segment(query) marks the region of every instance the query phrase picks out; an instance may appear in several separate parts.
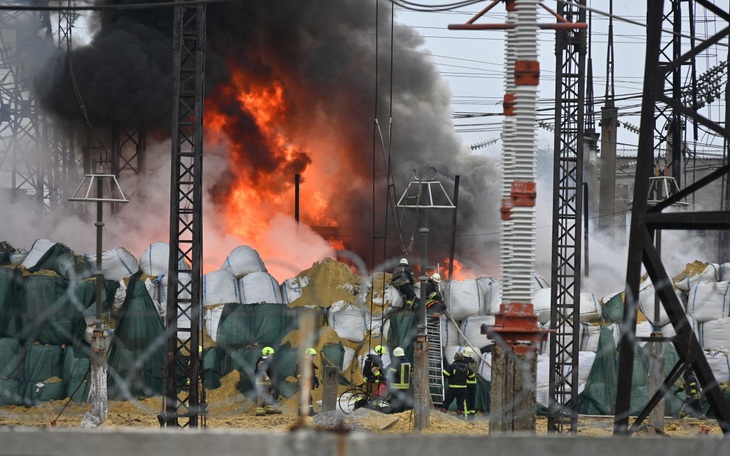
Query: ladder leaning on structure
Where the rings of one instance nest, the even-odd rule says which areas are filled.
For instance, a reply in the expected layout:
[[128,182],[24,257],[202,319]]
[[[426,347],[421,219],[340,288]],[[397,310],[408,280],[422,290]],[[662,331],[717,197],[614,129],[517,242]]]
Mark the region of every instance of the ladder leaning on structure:
[[443,316],[440,318],[428,318],[427,323],[428,359],[428,382],[430,395],[434,406],[439,406],[443,403],[444,397],[443,364],[443,354],[441,342],[441,318],[447,318]]

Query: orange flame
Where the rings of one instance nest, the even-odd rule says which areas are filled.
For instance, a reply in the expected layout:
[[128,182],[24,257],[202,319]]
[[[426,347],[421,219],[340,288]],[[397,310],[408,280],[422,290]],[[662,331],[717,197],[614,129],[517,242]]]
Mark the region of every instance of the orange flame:
[[[329,214],[329,203],[333,189],[327,189],[327,177],[322,167],[312,166],[311,149],[318,146],[317,140],[294,132],[292,107],[282,83],[275,80],[264,83],[251,82],[243,71],[236,72],[229,85],[218,87],[215,94],[206,100],[205,137],[208,147],[224,149],[228,158],[230,174],[226,176],[225,193],[214,196],[221,207],[225,223],[225,232],[241,238],[242,242],[256,249],[263,258],[275,254],[277,248],[268,237],[271,220],[279,213],[294,218],[295,186],[295,175],[299,173],[302,190],[300,194],[300,221],[312,227],[335,227],[339,224]],[[329,244],[336,249],[345,247],[341,241],[330,239]]]
[[[452,277],[445,277],[449,280],[460,280],[475,279],[481,276],[475,271],[467,267],[467,266],[455,259],[454,260]],[[446,273],[441,273],[442,277],[448,275],[447,271],[449,270],[449,258],[443,260],[443,264],[445,265],[443,269]]]

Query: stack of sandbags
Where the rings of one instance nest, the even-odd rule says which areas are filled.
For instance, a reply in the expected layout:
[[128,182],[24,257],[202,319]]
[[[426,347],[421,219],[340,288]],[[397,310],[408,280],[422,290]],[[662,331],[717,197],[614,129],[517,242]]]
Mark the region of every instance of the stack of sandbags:
[[[101,268],[104,278],[115,281],[119,281],[126,277],[129,277],[139,271],[139,264],[135,256],[131,254],[128,250],[122,247],[117,247],[110,250],[102,251]],[[89,264],[96,269],[96,254],[86,254],[85,256]]]

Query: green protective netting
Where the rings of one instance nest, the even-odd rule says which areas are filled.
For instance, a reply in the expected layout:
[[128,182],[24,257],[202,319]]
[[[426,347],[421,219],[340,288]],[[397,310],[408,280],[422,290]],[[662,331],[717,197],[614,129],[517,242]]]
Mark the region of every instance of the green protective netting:
[[238,348],[256,344],[262,347],[277,345],[286,334],[297,327],[298,317],[298,309],[290,308],[283,304],[226,304],[222,311],[217,330],[217,345],[227,348]]
[[221,380],[230,370],[230,363],[225,363],[226,354],[224,350],[220,347],[215,346],[205,349],[202,356],[203,358],[204,384],[206,389],[215,389],[221,386]]
[[414,359],[414,343],[418,330],[417,326],[418,322],[418,313],[406,310],[398,310],[389,316],[390,322],[389,332],[387,336],[387,347],[390,354],[397,347],[403,348],[407,359]]
[[602,305],[602,317],[604,321],[611,323],[621,323],[623,319],[624,301],[623,297],[625,293],[617,293],[607,302]]
[[608,326],[601,326],[596,355],[583,392],[579,396],[579,413],[593,415],[608,415],[612,414],[615,406],[618,368],[618,359],[612,331]]
[[23,381],[19,379],[8,379],[0,378],[0,406],[11,405],[23,405],[24,403],[22,393],[23,385]]
[[5,267],[0,267],[0,337],[8,337],[19,338],[21,334],[22,322],[22,307],[23,285],[24,280],[21,270],[17,268]]
[[480,412],[488,413],[490,409],[491,391],[491,383],[479,375],[477,375],[477,383],[475,399],[475,409]]
[[108,358],[108,399],[117,400],[139,399],[163,394],[164,389],[163,374],[166,349],[166,337],[164,325],[152,299],[149,295],[144,283],[140,281],[141,271],[130,277],[126,295],[110,347]]
[[[233,348],[226,351],[227,356],[230,358],[232,368],[240,372],[240,379],[237,388],[239,392],[251,398],[255,399],[256,395],[255,386],[255,362],[261,354],[261,347],[244,347],[242,348]],[[275,371],[272,374],[272,381],[275,385],[277,380]]]
[[90,387],[91,370],[90,347],[86,346],[79,347],[75,346],[70,346],[65,350],[63,358],[63,378],[66,384],[66,388],[65,397],[70,397],[74,402],[79,403],[88,402]]
[[[32,344],[28,344],[25,358],[24,373],[24,392],[23,396],[25,405],[35,405],[45,400],[56,399],[56,389],[55,382],[47,382],[55,384],[48,387],[50,395],[43,392],[47,380],[57,378],[60,380],[62,375],[62,348],[58,346]],[[54,396],[49,399],[49,395]],[[38,385],[41,382],[43,386]]]
[[[77,344],[83,341],[85,326],[84,315],[89,313],[94,314],[95,310],[95,294],[96,284],[94,279],[68,282],[64,279],[54,274],[37,273],[26,277],[23,289],[21,305],[22,317],[22,328],[21,337],[31,342],[54,345],[64,345]],[[118,282],[102,280],[102,292],[103,306],[109,307],[118,286]]]
[[22,345],[19,340],[11,338],[2,338],[0,341],[0,378],[20,379],[23,375],[22,365],[24,352],[21,349]]
[[[584,390],[579,396],[579,413],[594,415],[614,415],[617,390],[618,374],[618,354],[614,341],[612,329],[608,326],[601,326],[598,345],[595,359]],[[648,375],[650,356],[650,344],[646,344],[636,350],[633,364],[632,381],[632,389],[630,403],[630,413],[636,415],[647,405],[651,396],[648,389]],[[672,392],[664,396],[666,416],[677,416],[681,407],[683,398]],[[665,374],[672,370],[679,360],[676,350],[672,344],[664,344]]]
[[288,398],[297,393],[297,385],[296,380],[292,380],[290,377],[296,377],[296,368],[298,357],[298,348],[292,347],[291,343],[287,343],[277,349],[272,362],[275,370],[278,374],[279,381],[275,388],[278,394]]
[[29,272],[34,273],[43,270],[52,270],[62,277],[68,280],[73,279],[82,280],[92,276],[92,269],[88,262],[83,256],[75,255],[71,249],[65,245],[60,243],[56,243],[40,258],[36,264],[28,269]]

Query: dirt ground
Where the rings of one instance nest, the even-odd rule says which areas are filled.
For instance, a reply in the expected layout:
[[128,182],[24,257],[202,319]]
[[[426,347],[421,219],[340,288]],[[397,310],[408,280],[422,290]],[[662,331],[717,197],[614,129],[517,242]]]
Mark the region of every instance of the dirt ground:
[[[299,418],[296,413],[297,395],[281,404],[282,415],[255,416],[253,403],[236,391],[236,376],[226,376],[220,388],[207,391],[208,412],[207,417],[207,427],[213,429],[274,430],[283,432],[301,426],[318,427],[316,417]],[[85,414],[91,411],[91,404],[80,404],[63,400],[46,402],[34,407],[16,406],[0,407],[0,426],[61,427],[80,427]],[[108,418],[101,426],[105,428],[160,428],[157,416],[161,412],[162,400],[160,396],[132,402],[109,401]],[[414,421],[412,411],[389,415],[367,410],[361,410],[346,416],[342,424],[350,428],[367,432],[387,434],[401,434],[413,432]],[[445,414],[433,409],[430,414],[429,427],[421,433],[432,434],[486,435],[490,432],[488,417],[478,414],[473,422],[466,422],[458,418],[453,413]],[[681,419],[666,419],[664,429],[656,431],[645,426],[635,435],[659,435],[688,437],[723,436],[717,421],[706,419],[685,418]],[[578,427],[578,436],[610,436],[613,432],[613,416],[580,416]],[[547,434],[547,417],[537,416],[536,434]]]

